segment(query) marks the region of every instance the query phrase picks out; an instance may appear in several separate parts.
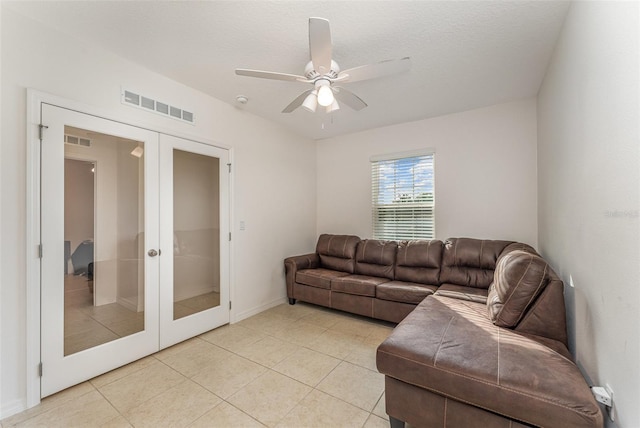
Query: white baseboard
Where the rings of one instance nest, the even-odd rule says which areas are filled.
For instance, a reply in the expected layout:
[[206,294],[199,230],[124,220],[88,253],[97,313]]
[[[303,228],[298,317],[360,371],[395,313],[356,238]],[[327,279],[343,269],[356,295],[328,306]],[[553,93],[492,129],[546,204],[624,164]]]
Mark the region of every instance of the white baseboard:
[[138,312],[137,299],[120,297],[117,297],[117,303],[127,309],[133,312]]
[[174,302],[185,300],[194,297],[213,292],[220,292],[219,286],[205,285],[190,287],[181,287],[177,290],[174,290]]
[[2,406],[0,408],[0,420],[9,417],[27,409],[25,400],[16,399],[7,403],[2,403]]
[[262,312],[271,308],[287,302],[287,298],[278,298],[259,306],[243,312],[234,315],[231,321],[233,323],[238,322],[242,320]]

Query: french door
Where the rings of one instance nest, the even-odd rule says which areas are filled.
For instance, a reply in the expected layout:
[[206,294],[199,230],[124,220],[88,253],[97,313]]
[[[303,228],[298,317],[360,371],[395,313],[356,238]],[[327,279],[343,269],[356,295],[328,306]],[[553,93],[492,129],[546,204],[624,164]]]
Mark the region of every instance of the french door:
[[163,251],[168,254],[168,260],[162,256],[160,267],[160,348],[166,347],[229,322],[229,271],[229,228],[228,191],[229,187],[228,150],[166,135],[160,135],[160,185],[163,190],[160,195],[160,237]]
[[48,127],[43,134],[41,150],[41,358],[42,362],[41,397],[46,396],[140,358],[229,321],[229,254],[228,235],[228,152],[222,149],[42,103],[40,120]]

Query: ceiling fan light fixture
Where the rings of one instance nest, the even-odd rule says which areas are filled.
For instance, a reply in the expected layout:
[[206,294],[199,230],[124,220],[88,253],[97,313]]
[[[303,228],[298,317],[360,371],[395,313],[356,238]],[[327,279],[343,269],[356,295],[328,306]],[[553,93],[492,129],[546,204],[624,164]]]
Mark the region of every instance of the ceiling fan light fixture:
[[329,81],[322,80],[317,82],[318,87],[319,86],[317,98],[318,104],[325,107],[331,106],[335,100],[333,93],[331,89]]
[[316,110],[318,103],[318,98],[317,91],[314,90],[306,97],[302,105],[303,108],[308,111],[312,113],[314,113]]
[[135,157],[140,158],[141,158],[144,152],[144,151],[143,147],[142,147],[138,145],[138,146],[134,148],[130,154]]
[[337,101],[337,100],[334,99],[333,103],[329,106],[326,107],[326,113],[331,113],[340,109],[340,107]]

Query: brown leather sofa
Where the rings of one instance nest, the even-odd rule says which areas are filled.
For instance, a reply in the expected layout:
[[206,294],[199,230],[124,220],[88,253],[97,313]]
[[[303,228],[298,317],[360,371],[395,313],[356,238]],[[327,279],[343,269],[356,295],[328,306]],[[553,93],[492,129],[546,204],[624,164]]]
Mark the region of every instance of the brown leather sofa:
[[375,318],[399,323],[392,333],[379,347],[377,353],[377,369],[385,375],[386,409],[393,427],[402,427],[406,421],[414,427],[603,427],[602,413],[567,348],[566,324],[562,281],[532,247],[516,242],[454,238],[444,241],[395,241],[361,240],[357,236],[324,234],[319,237],[315,253],[285,259],[287,292],[291,305],[299,300]]

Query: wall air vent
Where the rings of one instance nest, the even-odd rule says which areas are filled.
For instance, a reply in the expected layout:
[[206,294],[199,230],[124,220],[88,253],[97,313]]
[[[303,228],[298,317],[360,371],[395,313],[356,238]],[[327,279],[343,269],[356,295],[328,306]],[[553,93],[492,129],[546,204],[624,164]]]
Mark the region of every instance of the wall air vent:
[[65,143],[78,146],[91,147],[91,140],[87,138],[76,136],[65,134],[64,137],[64,141]]
[[195,117],[194,113],[164,102],[159,101],[128,90],[123,89],[121,92],[121,102],[124,104],[135,107],[168,117],[195,125]]

